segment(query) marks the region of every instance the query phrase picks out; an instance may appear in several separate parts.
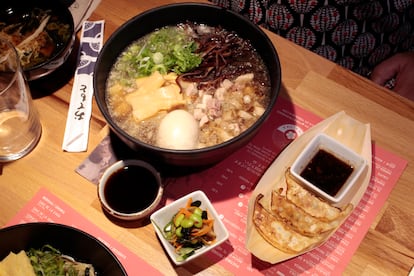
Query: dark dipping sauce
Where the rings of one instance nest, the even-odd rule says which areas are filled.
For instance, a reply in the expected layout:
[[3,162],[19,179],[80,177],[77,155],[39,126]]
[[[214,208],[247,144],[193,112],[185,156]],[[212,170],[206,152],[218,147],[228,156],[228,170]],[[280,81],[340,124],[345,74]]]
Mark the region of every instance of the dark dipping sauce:
[[159,189],[159,185],[156,178],[153,173],[146,168],[139,166],[129,165],[112,174],[108,179],[104,191],[104,195],[109,206],[115,210],[122,213],[135,213],[143,210],[149,207],[156,197]]
[[331,196],[335,196],[350,176],[354,169],[352,166],[341,160],[332,154],[322,149],[320,149],[310,161],[301,173],[300,175],[308,181]]

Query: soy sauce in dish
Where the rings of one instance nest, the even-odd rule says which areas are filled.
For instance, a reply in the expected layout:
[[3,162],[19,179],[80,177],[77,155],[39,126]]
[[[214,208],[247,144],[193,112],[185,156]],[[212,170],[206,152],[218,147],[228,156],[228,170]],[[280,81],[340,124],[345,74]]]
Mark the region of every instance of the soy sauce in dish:
[[115,210],[122,213],[127,213],[129,214],[139,212],[149,207],[156,197],[159,189],[158,181],[152,172],[145,168],[140,166],[129,165],[122,168],[112,174],[108,179],[104,191],[104,195],[109,206]]
[[308,181],[316,186],[320,189],[332,196],[335,196],[350,176],[354,169],[353,167],[325,150],[320,149],[305,167],[300,175]]

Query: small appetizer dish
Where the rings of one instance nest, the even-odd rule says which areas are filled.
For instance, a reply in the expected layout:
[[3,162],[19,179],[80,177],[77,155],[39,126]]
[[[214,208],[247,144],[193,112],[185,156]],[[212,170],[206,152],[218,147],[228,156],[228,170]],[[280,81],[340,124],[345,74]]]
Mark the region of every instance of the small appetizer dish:
[[161,200],[163,194],[164,188],[160,174],[152,165],[142,160],[130,159],[126,160],[119,160],[107,168],[101,178],[97,188],[98,198],[105,213],[114,218],[127,221],[137,220],[147,218],[157,207]]
[[150,218],[156,232],[161,242],[172,261],[177,265],[181,265],[190,261],[196,258],[218,246],[228,239],[229,234],[220,218],[207,196],[201,191],[195,191],[175,201],[153,213]]
[[357,186],[358,180],[366,166],[367,162],[363,157],[337,140],[323,133],[320,133],[314,137],[306,147],[299,155],[290,168],[290,173],[306,188],[336,207],[343,207],[354,196]]
[[333,235],[358,205],[369,184],[372,170],[372,146],[370,125],[359,121],[341,111],[313,126],[289,144],[271,164],[257,184],[249,200],[246,235],[246,248],[258,258],[272,264],[278,263],[305,253],[321,245]]

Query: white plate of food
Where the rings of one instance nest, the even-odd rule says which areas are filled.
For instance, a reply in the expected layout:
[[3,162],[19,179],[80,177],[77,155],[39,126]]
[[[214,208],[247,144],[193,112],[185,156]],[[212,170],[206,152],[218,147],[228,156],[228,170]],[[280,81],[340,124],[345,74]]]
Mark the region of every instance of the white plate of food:
[[[174,201],[153,213],[150,218],[156,232],[168,255],[175,265],[182,265],[196,258],[217,247],[228,239],[229,233],[212,204],[204,192],[198,190],[184,196]],[[200,215],[197,219],[197,213]]]
[[[370,125],[359,121],[342,111],[335,114],[312,127],[286,147],[269,167],[258,183],[250,198],[248,211],[246,237],[246,248],[259,259],[274,264],[295,257],[311,250],[323,244],[340,226],[358,204],[368,186],[371,177],[372,165],[372,149]],[[353,185],[355,189],[349,189],[348,195],[339,204],[334,204],[308,187],[296,177],[292,175],[290,168],[308,147],[313,140],[321,134],[328,137],[359,156],[366,161],[363,165],[363,170],[359,172]]]

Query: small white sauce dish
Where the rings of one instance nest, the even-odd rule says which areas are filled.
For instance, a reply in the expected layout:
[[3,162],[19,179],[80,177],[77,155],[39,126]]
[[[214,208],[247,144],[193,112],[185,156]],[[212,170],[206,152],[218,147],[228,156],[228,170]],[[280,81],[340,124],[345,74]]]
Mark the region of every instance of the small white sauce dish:
[[99,200],[104,211],[109,215],[117,219],[129,221],[142,219],[148,217],[157,207],[162,199],[164,188],[160,174],[152,165],[144,161],[131,159],[129,160],[121,160],[116,162],[107,168],[101,178],[97,188]]
[[[320,133],[313,138],[310,142],[298,156],[290,168],[291,174],[306,188],[312,192],[317,196],[323,199],[333,206],[340,208],[349,203],[354,196],[358,188],[359,179],[362,173],[367,166],[367,161],[362,156],[332,137],[323,133]],[[352,171],[336,193],[332,195],[320,188],[303,177],[301,174],[320,150],[325,151],[354,169]]]
[[[170,258],[174,263],[176,265],[182,265],[198,257],[215,248],[227,240],[230,235],[212,204],[203,191],[195,191],[174,201],[162,208],[154,212],[150,217],[153,226],[158,237]],[[214,219],[214,231],[216,234],[216,242],[210,245],[203,246],[202,248],[196,250],[194,254],[182,261],[177,260],[178,255],[175,251],[175,249],[162,234],[164,228],[171,220],[174,215],[178,212],[180,208],[185,207],[189,198],[191,198],[193,202],[198,200],[202,202],[200,208],[208,211],[210,217]]]

